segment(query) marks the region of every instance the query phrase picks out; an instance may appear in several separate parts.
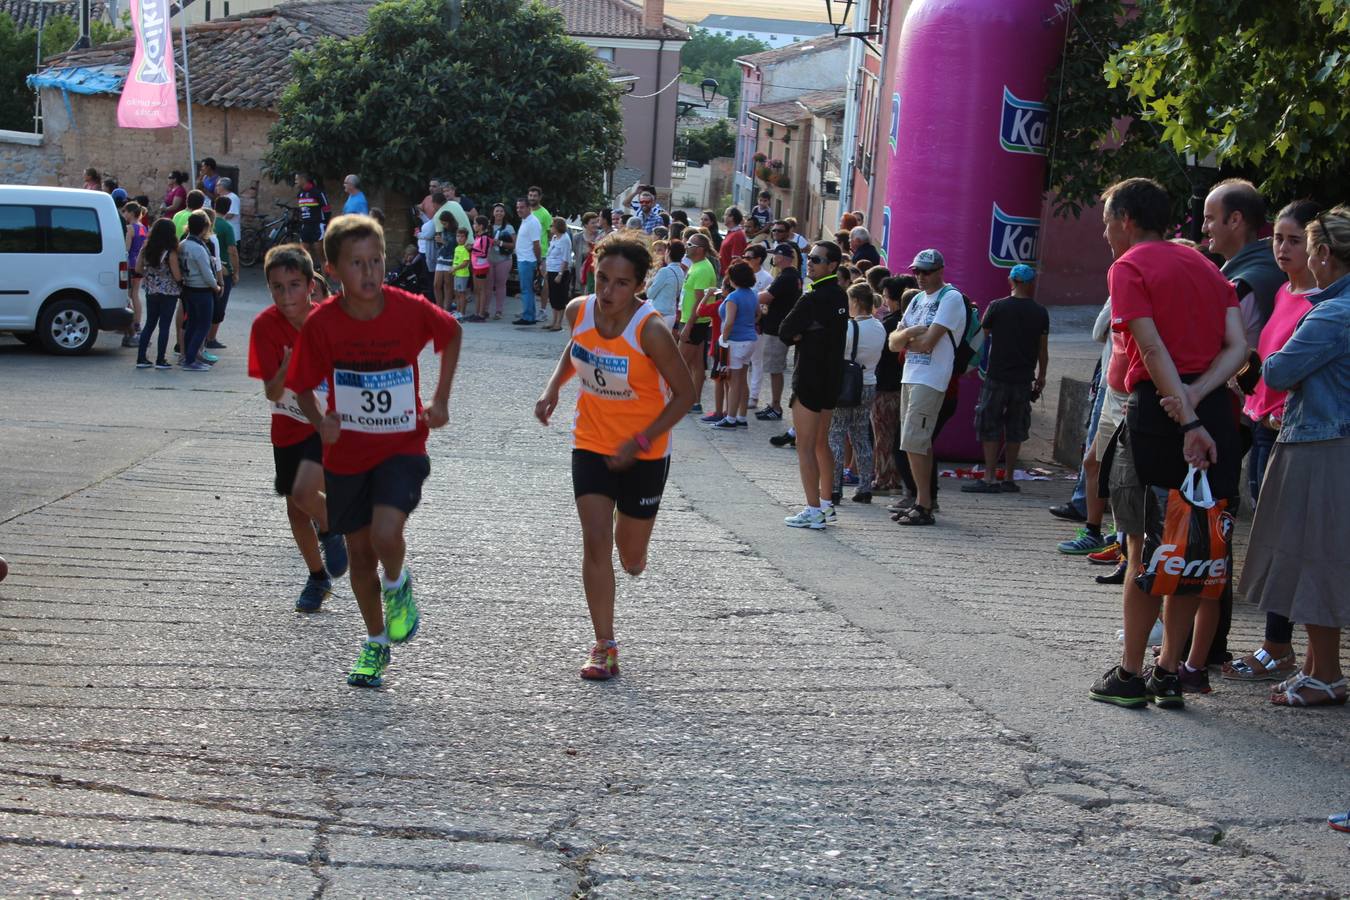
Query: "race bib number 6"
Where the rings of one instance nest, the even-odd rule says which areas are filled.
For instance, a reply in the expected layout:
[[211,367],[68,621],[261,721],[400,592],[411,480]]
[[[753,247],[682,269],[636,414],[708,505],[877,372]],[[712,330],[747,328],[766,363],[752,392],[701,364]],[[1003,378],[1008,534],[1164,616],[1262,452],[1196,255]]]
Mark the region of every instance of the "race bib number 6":
[[635,397],[628,380],[628,359],[623,356],[615,356],[588,349],[574,342],[571,351],[572,361],[583,390],[591,394],[605,399],[626,400]]
[[335,408],[340,417],[342,429],[368,433],[383,434],[415,431],[417,424],[417,405],[413,369],[409,367],[373,372],[359,372],[338,369],[334,371]]

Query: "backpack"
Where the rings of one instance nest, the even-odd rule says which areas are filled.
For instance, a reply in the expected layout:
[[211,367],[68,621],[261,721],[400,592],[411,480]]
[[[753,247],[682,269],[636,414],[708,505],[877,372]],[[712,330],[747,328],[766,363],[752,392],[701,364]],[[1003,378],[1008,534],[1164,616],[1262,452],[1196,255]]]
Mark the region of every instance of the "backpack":
[[953,379],[967,373],[971,362],[979,352],[984,339],[981,327],[981,315],[978,309],[966,295],[960,294],[965,307],[966,318],[963,336],[959,344],[954,334],[949,331],[949,337],[953,343],[954,355]]
[[471,265],[472,273],[477,276],[486,275],[490,268],[488,257],[492,239],[484,233],[473,240],[471,255]]

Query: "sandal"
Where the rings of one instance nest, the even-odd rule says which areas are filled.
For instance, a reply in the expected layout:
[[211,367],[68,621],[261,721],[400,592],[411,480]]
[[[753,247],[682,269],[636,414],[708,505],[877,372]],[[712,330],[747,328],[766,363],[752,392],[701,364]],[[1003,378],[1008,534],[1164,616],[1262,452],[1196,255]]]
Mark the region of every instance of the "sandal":
[[[1332,683],[1327,683],[1306,675],[1302,675],[1280,693],[1272,693],[1271,702],[1276,705],[1295,707],[1309,707],[1329,705],[1344,705],[1347,701],[1347,689],[1350,689],[1350,683],[1343,677]],[[1308,700],[1299,692],[1305,688],[1325,692],[1326,697],[1312,700]]]
[[935,524],[935,519],[931,512],[921,506],[916,505],[900,515],[896,520],[900,525],[911,526],[930,526]]
[[1329,827],[1335,830],[1343,832],[1350,832],[1350,812],[1345,812],[1332,815],[1328,817],[1328,823]]
[[1226,679],[1251,682],[1284,680],[1298,669],[1296,656],[1292,650],[1287,654],[1279,658],[1275,658],[1262,647],[1252,653],[1222,665],[1222,676]]

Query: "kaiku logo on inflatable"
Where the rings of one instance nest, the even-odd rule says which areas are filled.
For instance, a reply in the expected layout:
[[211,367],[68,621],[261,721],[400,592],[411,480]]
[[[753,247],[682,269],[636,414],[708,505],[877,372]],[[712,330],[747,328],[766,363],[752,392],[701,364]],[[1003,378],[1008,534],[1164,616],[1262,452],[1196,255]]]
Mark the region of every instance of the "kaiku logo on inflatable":
[[1008,269],[1021,263],[1034,264],[1038,259],[1038,248],[1041,223],[1039,217],[1022,217],[1005,214],[995,202],[993,209],[989,246],[989,258],[992,265]]
[[1014,153],[1045,155],[1048,129],[1048,109],[1044,103],[1020,100],[1004,85],[1000,135],[1000,143],[1004,150]]
[[172,62],[168,52],[169,42],[168,19],[162,3],[151,0],[143,0],[139,5],[136,25],[141,40],[142,58],[136,70],[135,79],[142,84],[161,85],[170,83]]
[[879,254],[883,264],[887,264],[887,248],[889,248],[891,227],[891,207],[888,205],[883,208],[882,231],[881,241],[879,245]]

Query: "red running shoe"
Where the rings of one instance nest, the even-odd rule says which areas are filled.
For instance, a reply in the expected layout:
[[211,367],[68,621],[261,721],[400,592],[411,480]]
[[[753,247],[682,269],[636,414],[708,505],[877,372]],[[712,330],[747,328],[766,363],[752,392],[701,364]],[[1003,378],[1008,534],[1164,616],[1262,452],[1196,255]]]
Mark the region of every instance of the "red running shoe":
[[619,675],[619,666],[617,658],[617,641],[610,640],[596,643],[591,650],[586,663],[580,671],[580,677],[589,680],[608,680]]
[[1113,541],[1101,550],[1087,555],[1087,559],[1094,564],[1116,566],[1124,559],[1120,544]]

